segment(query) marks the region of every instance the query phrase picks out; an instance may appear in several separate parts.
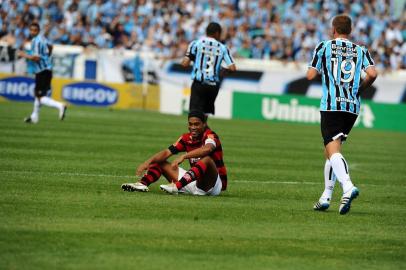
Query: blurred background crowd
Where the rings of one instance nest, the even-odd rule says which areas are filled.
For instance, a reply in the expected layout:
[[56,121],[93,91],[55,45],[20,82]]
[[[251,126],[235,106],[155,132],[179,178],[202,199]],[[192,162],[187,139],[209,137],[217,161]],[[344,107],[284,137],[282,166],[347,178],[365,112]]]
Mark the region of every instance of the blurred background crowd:
[[29,38],[29,24],[35,20],[40,23],[44,35],[54,44],[93,46],[100,48],[123,48],[135,50],[148,50],[163,58],[175,58],[183,56],[190,41],[204,35],[207,24],[211,21],[218,21],[223,27],[222,41],[228,45],[234,57],[305,62],[310,61],[314,48],[318,42],[329,38],[331,18],[338,13],[349,13],[354,21],[352,39],[357,43],[368,47],[379,69],[387,71],[406,69],[406,13],[404,0],[372,0],[368,1],[358,0],[353,1],[293,0],[284,1],[276,0],[260,0],[256,1],[242,0],[168,0],[164,1],[154,0],[23,0],[16,1],[7,0],[0,0],[0,39],[20,48]]

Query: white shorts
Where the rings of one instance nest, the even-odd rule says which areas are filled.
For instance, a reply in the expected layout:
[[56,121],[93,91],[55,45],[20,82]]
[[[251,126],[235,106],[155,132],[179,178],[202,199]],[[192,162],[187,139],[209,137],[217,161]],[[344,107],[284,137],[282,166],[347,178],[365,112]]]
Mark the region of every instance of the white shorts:
[[[196,186],[196,181],[194,181],[187,185],[178,191],[181,193],[196,195],[205,195],[216,196],[220,194],[222,189],[222,183],[219,175],[218,173],[215,185],[215,186],[208,191],[207,192],[201,189]],[[187,171],[179,166],[178,176],[178,180],[180,180]]]

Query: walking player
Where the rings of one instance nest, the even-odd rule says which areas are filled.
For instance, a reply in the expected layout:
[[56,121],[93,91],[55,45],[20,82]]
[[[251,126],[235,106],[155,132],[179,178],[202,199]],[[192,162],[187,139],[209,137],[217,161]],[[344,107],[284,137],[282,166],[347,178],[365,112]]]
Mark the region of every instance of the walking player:
[[191,61],[193,61],[192,80],[191,93],[189,111],[201,111],[207,114],[215,114],[215,108],[214,104],[219,91],[221,63],[224,59],[226,66],[225,71],[235,71],[236,67],[227,47],[219,41],[222,30],[221,26],[218,23],[212,22],[206,27],[206,37],[192,41],[189,46],[185,56],[182,61],[182,66],[187,67],[189,66]]
[[[315,50],[314,55],[307,72],[307,78],[312,81],[321,73],[323,91],[320,108],[321,118],[321,131],[324,142],[326,160],[324,169],[325,185],[325,189],[319,200],[314,206],[314,210],[325,210],[329,208],[336,178],[342,186],[343,192],[339,209],[339,214],[346,214],[350,209],[352,200],[358,196],[360,190],[351,182],[348,164],[341,152],[341,144],[345,141],[351,130],[355,122],[360,111],[360,94],[374,82],[377,76],[373,61],[367,49],[352,42],[348,39],[352,29],[352,22],[349,16],[343,14],[335,16],[332,22],[332,31],[333,39],[319,43]],[[365,71],[366,76],[362,81],[361,76],[362,71]]]

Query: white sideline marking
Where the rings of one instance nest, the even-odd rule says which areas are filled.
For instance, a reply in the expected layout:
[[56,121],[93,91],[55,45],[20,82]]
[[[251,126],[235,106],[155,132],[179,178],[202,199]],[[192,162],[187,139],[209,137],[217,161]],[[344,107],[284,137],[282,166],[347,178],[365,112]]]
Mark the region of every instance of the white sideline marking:
[[[0,171],[1,172],[9,173],[24,174],[34,174],[53,175],[62,176],[60,175],[75,176],[95,177],[112,178],[136,178],[136,176],[124,175],[119,175],[97,174],[80,173],[60,172],[46,172],[24,171],[18,171],[2,170],[4,171]],[[254,181],[242,180],[232,180],[232,182],[241,183],[245,183],[266,184],[280,184],[295,185],[299,184],[314,185],[319,184],[321,183],[311,182],[307,182],[285,181],[280,181],[282,182],[274,181],[258,181],[252,180]]]
[[123,178],[132,178],[136,176],[128,176],[118,175],[98,174],[76,173],[64,172],[45,172],[25,171],[18,171],[2,170],[0,173],[5,173],[24,174],[35,174],[52,175],[61,176],[59,175],[75,176],[79,176],[98,177],[103,177],[110,178],[114,177]]
[[288,181],[258,181],[252,180],[254,181],[242,180],[232,180],[232,182],[243,183],[247,183],[264,184],[278,184],[295,185],[301,184],[310,185],[318,185],[321,183],[311,182],[306,182]]
[[[117,178],[136,179],[136,176],[126,175],[120,175],[98,174],[79,173],[61,172],[45,172],[23,171],[0,170],[0,173],[21,174],[38,174],[47,175],[64,176],[62,175],[71,176],[97,177],[110,178]],[[297,185],[323,185],[324,181],[322,178],[319,182],[309,182],[287,181],[266,181],[244,180],[239,180],[237,179],[229,181],[232,183],[236,183],[259,184],[274,184]],[[360,184],[360,186],[378,186],[376,187],[383,186],[391,186],[389,185],[363,184]]]

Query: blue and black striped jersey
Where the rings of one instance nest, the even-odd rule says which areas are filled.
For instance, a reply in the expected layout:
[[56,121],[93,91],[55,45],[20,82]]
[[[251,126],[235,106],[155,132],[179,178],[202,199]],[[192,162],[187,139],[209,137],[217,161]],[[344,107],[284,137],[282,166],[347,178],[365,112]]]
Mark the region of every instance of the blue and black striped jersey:
[[48,40],[44,37],[40,35],[38,35],[32,39],[31,45],[32,55],[39,56],[40,60],[37,62],[33,62],[34,73],[38,73],[45,70],[52,70],[52,66],[51,57],[49,50],[49,46],[51,45]]
[[309,67],[314,68],[322,75],[322,86],[323,92],[320,107],[320,111],[342,111],[359,114],[361,98],[358,90],[361,82],[361,72],[369,67],[375,64],[366,48],[353,43],[346,39],[338,38],[319,43],[315,49],[313,57]]
[[195,40],[190,43],[188,49],[185,56],[194,61],[192,73],[192,80],[196,80],[202,82],[207,82],[216,83],[220,81],[219,75],[222,61],[224,60],[227,67],[235,63],[231,56],[226,46],[220,42],[213,38],[209,37],[205,37],[198,40]]

